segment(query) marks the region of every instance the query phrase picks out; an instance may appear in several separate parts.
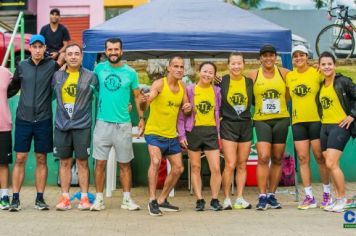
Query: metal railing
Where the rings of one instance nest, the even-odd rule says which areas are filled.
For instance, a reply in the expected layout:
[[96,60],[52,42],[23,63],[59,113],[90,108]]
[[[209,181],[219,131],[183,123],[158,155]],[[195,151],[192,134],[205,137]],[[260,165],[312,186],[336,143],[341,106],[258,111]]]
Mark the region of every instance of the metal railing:
[[6,52],[3,59],[2,64],[2,66],[6,66],[6,65],[8,61],[9,55],[11,55],[10,60],[10,69],[13,73],[14,72],[15,68],[15,50],[14,41],[19,28],[20,28],[20,33],[21,37],[20,44],[20,59],[23,60],[25,56],[24,43],[24,13],[21,11],[18,16],[9,44],[7,46]]

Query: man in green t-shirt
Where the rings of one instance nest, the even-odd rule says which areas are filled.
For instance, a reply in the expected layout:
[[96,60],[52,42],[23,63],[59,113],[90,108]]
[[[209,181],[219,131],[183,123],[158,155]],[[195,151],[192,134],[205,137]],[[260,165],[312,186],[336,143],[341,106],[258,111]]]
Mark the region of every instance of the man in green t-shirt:
[[138,210],[139,206],[130,198],[131,181],[132,177],[130,162],[133,158],[132,137],[132,128],[129,110],[130,95],[132,90],[134,95],[138,114],[140,119],[139,124],[139,129],[142,133],[144,126],[143,112],[140,108],[139,103],[140,92],[138,86],[138,77],[135,70],[120,60],[123,54],[122,47],[122,41],[118,38],[112,38],[105,41],[105,54],[108,60],[97,65],[93,72],[98,76],[99,86],[99,95],[97,120],[93,137],[93,156],[96,160],[95,174],[96,196],[95,202],[89,210],[99,211],[105,208],[103,200],[103,193],[105,177],[105,169],[109,153],[112,147],[115,149],[115,157],[119,164],[120,170],[120,178],[123,189],[123,200],[121,208],[131,210]]

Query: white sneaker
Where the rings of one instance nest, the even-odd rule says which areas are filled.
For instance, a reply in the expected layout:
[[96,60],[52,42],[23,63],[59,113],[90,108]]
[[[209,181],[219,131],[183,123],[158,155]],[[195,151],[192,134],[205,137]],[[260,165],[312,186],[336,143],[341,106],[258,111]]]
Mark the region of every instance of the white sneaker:
[[90,207],[90,211],[99,211],[105,209],[105,205],[104,204],[103,199],[100,199],[96,198],[93,205]]
[[230,198],[225,198],[223,204],[223,210],[232,210],[232,204]]
[[336,199],[331,199],[329,204],[323,208],[325,209],[323,210],[331,212],[332,210],[332,209],[336,203]]
[[131,211],[139,210],[140,208],[140,206],[135,203],[131,198],[126,198],[128,199],[123,199],[123,201],[121,205],[121,208],[124,209]]
[[331,210],[333,212],[335,212],[340,213],[344,211],[346,206],[347,200],[346,198],[340,198],[342,199],[337,199],[336,202]]
[[243,198],[241,197],[242,198],[237,198],[233,206],[235,210],[236,209],[251,209],[252,207],[252,205]]

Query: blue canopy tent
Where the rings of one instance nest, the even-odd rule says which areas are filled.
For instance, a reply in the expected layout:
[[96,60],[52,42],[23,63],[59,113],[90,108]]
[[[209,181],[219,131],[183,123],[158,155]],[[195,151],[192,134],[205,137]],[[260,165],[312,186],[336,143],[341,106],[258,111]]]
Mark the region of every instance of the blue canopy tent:
[[268,43],[274,45],[282,59],[284,66],[290,68],[291,64],[290,54],[292,41],[290,30],[279,26],[242,9],[220,1],[214,0],[155,0],[150,3],[129,11],[83,32],[84,61],[84,67],[93,69],[97,53],[103,52],[105,40],[112,37],[120,37],[123,42],[124,58],[130,60],[143,59],[166,58],[176,55],[192,58],[224,58],[232,51],[241,51],[248,57],[255,57],[262,45]]

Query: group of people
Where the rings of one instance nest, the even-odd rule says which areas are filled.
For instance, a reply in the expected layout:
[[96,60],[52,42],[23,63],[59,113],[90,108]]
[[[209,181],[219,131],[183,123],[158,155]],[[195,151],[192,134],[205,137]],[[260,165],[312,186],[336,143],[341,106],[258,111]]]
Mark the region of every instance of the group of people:
[[[308,51],[303,45],[292,49],[294,71],[276,66],[277,50],[271,45],[262,45],[259,55],[261,65],[259,69],[251,71],[248,76],[244,75],[245,60],[243,54],[234,51],[228,58],[229,73],[221,78],[217,77],[217,69],[214,63],[206,61],[200,64],[197,83],[187,86],[181,81],[184,75],[184,62],[180,56],[171,57],[167,66],[167,76],[154,81],[149,91],[140,90],[136,71],[121,60],[123,43],[119,38],[108,38],[105,43],[105,54],[108,60],[97,64],[93,72],[82,67],[83,51],[78,43],[65,43],[46,57],[46,38],[42,35],[32,35],[30,42],[31,57],[20,62],[13,76],[6,68],[0,68],[0,176],[1,194],[0,209],[17,212],[21,209],[20,192],[24,177],[25,167],[33,138],[36,161],[35,180],[36,191],[35,208],[41,210],[49,210],[44,198],[47,175],[47,153],[53,152],[60,160],[61,197],[55,209],[60,210],[71,210],[70,194],[71,170],[74,155],[78,170],[78,176],[81,193],[78,209],[97,211],[105,209],[103,193],[107,161],[111,148],[115,148],[115,157],[119,165],[123,196],[121,208],[129,210],[137,210],[141,207],[130,197],[132,176],[130,163],[133,158],[131,112],[130,96],[132,92],[139,120],[138,127],[140,137],[144,134],[150,158],[148,173],[149,200],[147,206],[149,214],[153,216],[162,215],[162,211],[180,211],[179,207],[173,205],[166,200],[183,172],[182,150],[186,148],[191,164],[192,185],[197,199],[195,210],[203,212],[206,203],[202,194],[202,182],[200,174],[202,151],[206,156],[211,174],[210,180],[211,194],[210,209],[217,211],[233,209],[249,209],[253,206],[242,197],[247,176],[246,165],[250,153],[253,127],[256,131],[258,160],[257,173],[259,196],[256,209],[261,210],[282,208],[275,195],[281,174],[281,163],[285,149],[286,139],[291,120],[295,147],[300,163],[302,181],[305,191],[305,199],[299,204],[298,209],[317,208],[317,203],[311,187],[310,146],[318,165],[323,187],[323,195],[320,207],[327,211],[342,212],[346,204],[344,176],[339,166],[339,161],[344,148],[350,137],[356,135],[356,87],[351,79],[336,73],[334,56],[326,51],[320,56],[318,69],[308,66]],[[10,202],[8,190],[9,166],[12,162],[12,152],[11,117],[7,100],[14,95],[21,91],[15,119],[15,145],[16,159],[12,173],[12,198]],[[91,205],[88,196],[89,180],[88,161],[91,151],[91,139],[93,143],[93,157],[95,161],[95,179],[96,197]],[[158,172],[163,157],[170,161],[171,168],[160,194],[156,195]],[[91,138],[92,115],[92,101],[94,94],[98,99],[97,112],[94,131]],[[232,202],[229,195],[236,169],[237,199]],[[56,99],[57,103],[53,130],[52,97]],[[222,175],[220,169],[220,153],[223,153],[225,165]],[[221,185],[224,193],[224,200],[222,205],[218,199]],[[332,179],[335,190],[335,200],[331,196],[330,179]],[[291,117],[287,105],[290,99],[292,103]],[[149,108],[148,118],[145,122],[144,113]],[[59,16],[59,11],[53,11],[54,17]]]

